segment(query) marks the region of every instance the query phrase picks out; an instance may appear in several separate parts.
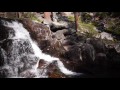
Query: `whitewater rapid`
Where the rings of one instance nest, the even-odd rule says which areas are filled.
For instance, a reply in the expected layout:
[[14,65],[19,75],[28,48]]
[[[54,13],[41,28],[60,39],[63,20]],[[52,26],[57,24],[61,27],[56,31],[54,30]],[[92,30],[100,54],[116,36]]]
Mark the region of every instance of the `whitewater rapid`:
[[[17,40],[21,39],[28,40],[30,43],[34,52],[34,55],[39,58],[37,62],[33,67],[32,65],[32,69],[29,71],[36,73],[36,78],[41,78],[42,77],[39,73],[40,69],[38,69],[39,64],[38,66],[40,60],[42,59],[49,64],[53,62],[54,61],[58,62],[57,63],[58,69],[59,67],[60,71],[66,75],[81,75],[81,73],[78,73],[68,70],[60,60],[59,58],[50,56],[50,55],[43,53],[42,50],[38,47],[37,42],[33,41],[32,38],[31,38],[29,33],[28,30],[26,30],[23,26],[23,24],[18,22],[19,21],[14,21],[10,22],[4,21],[4,26],[8,27],[13,28],[14,32],[15,30],[15,35],[13,38],[10,34],[9,37],[9,39],[17,39]],[[16,77],[18,78],[17,75]]]

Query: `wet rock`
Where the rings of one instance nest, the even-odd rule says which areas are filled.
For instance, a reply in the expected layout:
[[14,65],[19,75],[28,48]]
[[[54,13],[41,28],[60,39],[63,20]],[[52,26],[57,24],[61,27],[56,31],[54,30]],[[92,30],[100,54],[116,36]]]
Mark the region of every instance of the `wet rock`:
[[62,73],[61,72],[57,66],[57,62],[55,61],[53,62],[50,64],[49,64],[48,68],[47,66],[49,78],[65,78],[67,76]]
[[55,36],[51,30],[50,29],[50,28],[43,24],[36,23],[32,22],[29,20],[24,20],[22,21],[25,27],[29,30],[31,37],[35,39],[36,42],[38,42],[38,46],[42,49],[40,50],[43,50],[43,52],[49,54],[53,56],[57,56],[58,57],[65,52],[65,50],[60,41],[55,38]]
[[80,56],[81,58],[80,54],[81,56],[81,48],[78,46],[73,46],[75,45],[72,46],[68,48],[68,52],[66,52],[66,57],[71,60],[76,60],[74,59],[81,60]]
[[7,78],[7,77],[9,74],[7,69],[0,69],[0,78]]
[[5,39],[14,37],[15,35],[15,34],[12,28],[7,27],[3,25],[5,23],[1,21],[0,22],[0,28],[1,26],[0,31],[0,42],[4,41]]
[[37,76],[32,72],[33,71],[27,70],[25,71],[21,73],[20,72],[20,77],[29,78],[33,78]]
[[[61,72],[58,67],[57,64],[57,62],[55,61],[51,63],[45,62],[42,58],[39,62],[39,64],[38,69],[42,69],[44,74],[44,70],[46,70],[46,74],[47,74],[49,78],[65,78],[66,76],[62,73]],[[42,72],[41,71],[41,73],[42,73]]]
[[6,53],[0,46],[0,66],[3,66],[5,63],[7,59]]
[[48,66],[47,62],[44,61],[46,60],[40,59],[39,63],[38,68],[43,69],[44,69]]
[[8,39],[2,43],[1,47],[8,53],[13,55],[13,53],[17,55],[19,55],[23,53],[32,54],[34,53],[31,45],[29,41],[27,40],[20,39],[22,40],[18,39],[20,40],[15,39],[17,40],[10,39]]
[[[98,53],[98,54],[96,54],[96,57],[94,61],[95,63],[101,64],[99,63],[100,61],[101,63],[104,62],[104,60],[107,60],[107,57],[106,54],[103,53]],[[102,60],[103,60],[103,61]]]

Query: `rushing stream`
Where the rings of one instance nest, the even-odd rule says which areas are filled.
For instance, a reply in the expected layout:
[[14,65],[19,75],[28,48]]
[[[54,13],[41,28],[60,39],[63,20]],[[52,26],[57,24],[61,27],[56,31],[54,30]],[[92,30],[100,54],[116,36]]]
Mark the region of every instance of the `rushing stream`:
[[[0,34],[2,39],[0,39],[0,56],[1,60],[0,61],[0,77],[15,78],[47,78],[48,76],[46,72],[48,72],[47,71],[46,67],[44,70],[38,68],[39,64],[38,66],[40,60],[45,60],[45,61],[47,64],[48,65],[54,61],[58,62],[57,63],[57,65],[61,72],[65,74],[66,75],[78,75],[82,74],[80,73],[73,72],[67,69],[59,59],[60,58],[53,57],[44,53],[42,53],[41,49],[38,47],[37,42],[34,41],[30,36],[29,32],[23,27],[22,23],[17,22],[19,21],[13,21],[11,22],[3,20],[2,19],[1,24],[3,24],[3,25],[0,30],[0,32],[3,32]],[[7,35],[3,35],[4,32],[5,34]]]

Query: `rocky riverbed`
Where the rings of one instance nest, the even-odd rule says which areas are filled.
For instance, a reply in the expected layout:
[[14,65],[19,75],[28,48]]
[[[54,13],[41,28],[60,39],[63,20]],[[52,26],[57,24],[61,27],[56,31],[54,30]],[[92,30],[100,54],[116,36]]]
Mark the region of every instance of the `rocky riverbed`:
[[[32,21],[28,19],[25,19],[21,20],[16,20],[21,23],[22,23],[24,27],[29,32],[30,36],[33,40],[37,42],[38,47],[42,50],[43,53],[48,54],[51,56],[59,58],[66,68],[70,70],[78,73],[82,73],[82,75],[78,76],[72,76],[66,75],[60,71],[55,61],[48,65],[44,60],[40,60],[38,67],[39,69],[43,69],[43,73],[45,68],[46,69],[48,70],[46,72],[49,78],[85,78],[108,77],[120,77],[120,59],[119,61],[120,55],[120,45],[119,41],[116,42],[112,40],[110,40],[106,38],[104,39],[102,38],[88,37],[84,34],[78,34],[71,28],[65,28],[59,29],[56,27],[54,27],[54,30],[47,25],[41,23],[37,23]],[[4,39],[8,37],[9,35],[7,34],[12,33],[12,32],[11,28],[5,27],[4,28],[1,24],[0,26],[1,28],[0,37],[0,47],[2,47],[2,49],[0,49],[0,63],[1,67],[3,66],[5,61],[3,60],[7,60],[9,59],[5,59],[4,55],[7,55],[3,52],[8,51],[11,45],[12,44],[8,43],[12,41],[5,41],[3,44]],[[29,43],[28,44],[25,40],[26,44],[22,44],[22,42],[19,43],[26,46],[26,45],[30,46]],[[24,51],[23,53],[27,52],[29,54],[34,52],[31,51]],[[4,19],[11,22],[13,20],[8,19]],[[26,49],[31,47],[27,47],[24,49],[28,50],[30,49]],[[7,33],[7,32],[8,28],[10,32]],[[6,47],[4,46],[2,45],[6,45]],[[17,52],[16,50],[17,54],[19,51]],[[10,44],[9,46],[7,45]],[[14,54],[9,54],[12,55]],[[28,62],[23,62],[26,63]]]
[[[74,31],[75,30],[70,28],[66,29],[58,30],[55,32],[51,31],[53,30],[45,29],[46,26],[41,24],[40,26],[38,23],[38,27],[37,26],[36,28],[37,24],[29,24],[33,26],[31,27],[35,29],[29,29],[32,34],[34,33],[33,37],[36,39],[39,44],[39,46],[43,51],[43,52],[51,55],[57,57],[61,58],[60,59],[68,69],[72,70],[76,72],[80,72],[84,73],[83,78],[84,76],[93,77],[119,77],[119,64],[120,64],[119,60],[120,56],[119,49],[119,42],[116,42],[112,40],[109,40],[109,37],[104,39],[104,38],[87,37],[87,36],[83,34],[79,34],[79,35]],[[26,21],[26,25],[28,26],[30,21]],[[42,28],[40,29],[36,29],[39,28]],[[38,33],[39,32],[41,33]]]

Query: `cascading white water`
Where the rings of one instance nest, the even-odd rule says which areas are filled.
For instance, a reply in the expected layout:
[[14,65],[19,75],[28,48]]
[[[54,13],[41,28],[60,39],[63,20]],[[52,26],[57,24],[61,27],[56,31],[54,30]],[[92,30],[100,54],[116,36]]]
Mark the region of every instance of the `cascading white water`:
[[[42,53],[42,52],[35,41],[32,40],[28,31],[24,28],[22,24],[16,21],[10,22],[5,22],[4,20],[4,26],[8,27],[13,28],[13,29],[15,32],[15,36],[14,37],[10,36],[9,35],[9,39],[15,39],[19,40],[23,39],[24,40],[28,40],[30,42],[31,46],[32,50],[33,48],[34,55],[38,58],[36,64],[31,67],[33,68],[28,71],[35,73],[37,75],[35,77],[39,78],[44,77],[48,77],[45,75],[40,75],[40,69],[37,69],[40,58],[41,59],[45,60],[48,64],[52,63],[53,61],[57,61],[58,68],[59,68],[61,72],[67,75],[78,75],[82,74],[80,73],[73,72],[69,70],[66,68],[65,67],[62,62],[61,62],[59,58],[53,57],[49,55]],[[21,77],[23,76],[19,75],[20,76],[17,75],[13,76],[10,77],[18,77],[16,78]]]

